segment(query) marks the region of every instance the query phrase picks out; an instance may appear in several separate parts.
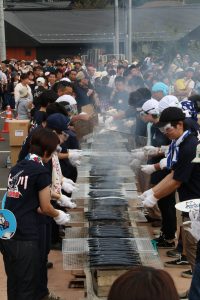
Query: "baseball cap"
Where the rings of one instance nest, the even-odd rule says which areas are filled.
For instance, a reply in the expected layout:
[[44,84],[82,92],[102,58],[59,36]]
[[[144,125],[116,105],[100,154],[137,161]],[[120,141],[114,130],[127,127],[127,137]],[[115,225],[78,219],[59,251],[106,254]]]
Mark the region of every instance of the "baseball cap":
[[185,115],[181,109],[177,107],[169,107],[165,109],[164,109],[160,116],[159,122],[157,124],[156,122],[156,127],[163,127],[169,123],[174,122],[181,121],[185,120]]
[[43,85],[45,83],[45,79],[43,77],[39,77],[36,79],[36,83],[39,85]]
[[169,90],[168,86],[162,82],[158,82],[154,84],[152,88],[152,92],[163,92],[163,95],[166,96],[168,94]]
[[48,128],[62,131],[67,132],[67,128],[68,128],[70,122],[70,118],[60,113],[54,113],[48,117],[46,121],[47,121],[47,126]]
[[159,113],[158,111],[158,107],[159,103],[158,101],[152,98],[148,100],[142,105],[142,111],[140,111],[148,114],[152,114],[154,115]]
[[66,81],[70,83],[71,83],[71,80],[67,77],[63,77],[65,78],[60,79],[60,81]]
[[76,98],[74,98],[70,95],[64,95],[60,96],[59,98],[57,98],[56,102],[60,103],[58,102],[64,102],[64,101],[69,103],[71,105],[76,105],[77,103],[75,99]]
[[169,107],[177,107],[181,109],[182,107],[177,97],[176,97],[172,95],[166,95],[168,96],[164,96],[159,102],[158,109],[159,109],[159,113],[162,113],[162,111]]

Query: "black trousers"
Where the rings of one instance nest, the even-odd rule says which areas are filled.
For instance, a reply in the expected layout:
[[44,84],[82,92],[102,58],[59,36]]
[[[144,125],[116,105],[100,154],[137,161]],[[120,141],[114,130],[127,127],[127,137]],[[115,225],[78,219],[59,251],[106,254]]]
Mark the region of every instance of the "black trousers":
[[47,275],[48,270],[47,269],[48,255],[50,251],[51,239],[51,221],[49,221],[49,223],[40,224],[39,227],[39,242],[40,262],[40,268],[39,266],[40,277],[38,291],[37,295],[39,300],[43,298],[47,295],[49,294],[48,285],[48,273]]
[[177,228],[176,212],[175,203],[176,205],[175,197],[175,193],[173,193],[163,198],[158,201],[158,206],[161,212],[162,220],[162,225],[161,230],[164,235],[166,239],[173,239],[175,238],[176,226]]
[[8,300],[38,300],[37,296],[39,276],[39,249],[37,241],[28,241],[6,240],[0,240],[0,249],[3,255],[4,264],[7,277],[7,292]]

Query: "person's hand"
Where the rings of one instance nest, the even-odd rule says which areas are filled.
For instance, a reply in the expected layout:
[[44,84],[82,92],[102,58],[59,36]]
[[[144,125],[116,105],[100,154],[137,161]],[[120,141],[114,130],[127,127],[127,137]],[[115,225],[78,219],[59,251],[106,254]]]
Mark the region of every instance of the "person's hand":
[[139,168],[141,164],[140,160],[137,159],[133,159],[130,163],[129,165],[133,172],[134,172]]
[[77,189],[74,185],[73,185],[65,181],[63,181],[62,184],[62,186],[61,186],[63,190],[67,193],[71,193],[78,190]]
[[128,120],[124,122],[124,126],[128,128],[130,128],[134,125],[134,121],[132,120]]
[[69,148],[68,153],[69,160],[80,160],[82,156],[82,150],[74,149],[70,149]]
[[152,188],[146,191],[142,194],[138,196],[138,200],[139,199],[142,201],[144,201],[146,197],[153,195],[154,193],[152,189]]
[[160,147],[161,152],[165,155],[165,158],[167,156],[169,149],[169,145],[164,145]]
[[158,147],[150,146],[146,146],[142,149],[144,149],[144,152],[147,156],[156,155],[158,154],[160,149]]
[[137,149],[133,149],[132,148],[131,153],[144,152],[143,148],[135,148]]
[[159,199],[157,199],[153,194],[151,195],[150,195],[146,197],[145,198],[142,202],[145,208],[146,206],[147,208],[150,207],[154,207]]
[[160,166],[161,171],[162,170],[167,167],[167,158],[162,158],[164,159],[160,160],[159,164]]
[[68,157],[70,161],[73,166],[79,166],[80,164],[80,160],[82,156],[82,150],[78,150],[77,149],[73,150],[69,150],[69,155]]
[[105,121],[105,127],[108,128],[110,127],[112,122],[113,122],[114,118],[112,116],[108,117]]
[[87,95],[88,97],[91,96],[94,91],[95,90],[89,89],[88,90]]
[[142,152],[140,151],[136,152],[133,153],[132,151],[131,156],[133,159],[143,160],[147,157],[146,156],[142,150]]
[[76,183],[70,179],[65,177],[63,177],[62,180],[62,182],[65,182],[70,184],[74,186],[75,186]]
[[87,121],[90,119],[90,115],[86,113],[81,113],[77,116],[80,117],[77,119]]
[[60,214],[56,217],[54,217],[55,222],[59,225],[65,225],[65,224],[70,222],[71,217],[70,214],[64,212],[60,210],[55,210]]
[[66,196],[61,194],[61,195],[57,202],[58,202],[59,205],[63,207],[73,208],[77,207],[75,206],[77,205],[70,200],[72,199]]
[[155,172],[156,170],[154,164],[149,164],[151,165],[141,165],[141,171],[145,173],[145,174],[149,174],[149,175]]

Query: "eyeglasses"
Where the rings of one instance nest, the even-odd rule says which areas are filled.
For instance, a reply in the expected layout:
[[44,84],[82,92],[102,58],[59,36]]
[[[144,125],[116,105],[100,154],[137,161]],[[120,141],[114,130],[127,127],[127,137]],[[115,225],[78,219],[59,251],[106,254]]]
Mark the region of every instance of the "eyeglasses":
[[[153,107],[148,110],[145,111],[143,109],[140,113],[141,116],[148,115],[151,110],[156,109]],[[150,114],[151,114],[151,113],[150,112]]]
[[169,129],[175,128],[170,124],[172,123],[169,123],[164,126],[159,128],[159,130],[163,133],[167,133],[165,132]]

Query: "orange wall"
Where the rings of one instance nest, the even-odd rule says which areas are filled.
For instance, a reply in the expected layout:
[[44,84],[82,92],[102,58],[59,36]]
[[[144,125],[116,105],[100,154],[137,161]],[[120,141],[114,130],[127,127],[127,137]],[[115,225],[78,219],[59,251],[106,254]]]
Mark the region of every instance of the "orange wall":
[[32,60],[36,59],[36,49],[34,48],[8,48],[6,49],[7,53],[6,52],[7,59],[11,59],[13,58],[21,60]]

